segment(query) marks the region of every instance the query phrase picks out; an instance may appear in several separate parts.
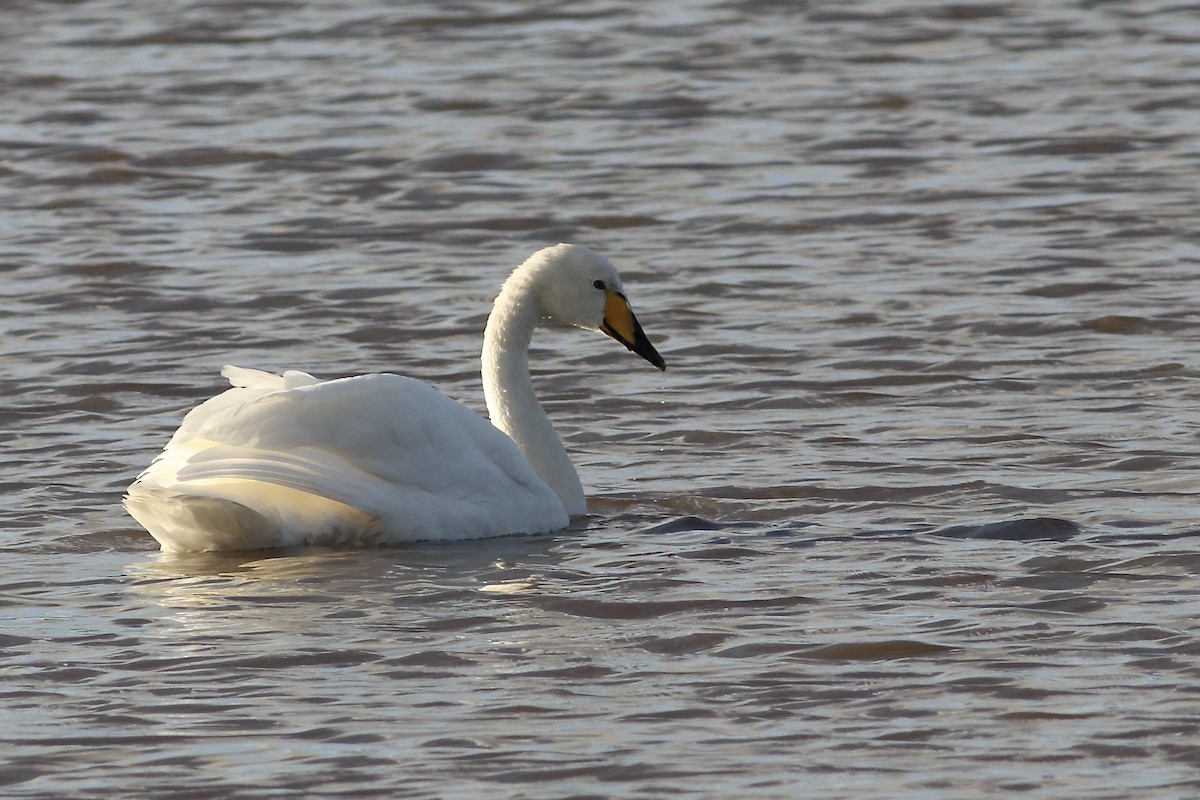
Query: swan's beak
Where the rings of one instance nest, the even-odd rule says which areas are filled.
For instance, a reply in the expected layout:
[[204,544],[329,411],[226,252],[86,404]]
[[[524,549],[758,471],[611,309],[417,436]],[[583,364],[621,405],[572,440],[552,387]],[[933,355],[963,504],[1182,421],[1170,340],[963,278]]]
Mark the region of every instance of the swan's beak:
[[625,346],[631,351],[641,356],[659,369],[665,371],[665,361],[647,338],[632,311],[625,296],[619,292],[607,291],[604,317],[601,327],[601,331]]

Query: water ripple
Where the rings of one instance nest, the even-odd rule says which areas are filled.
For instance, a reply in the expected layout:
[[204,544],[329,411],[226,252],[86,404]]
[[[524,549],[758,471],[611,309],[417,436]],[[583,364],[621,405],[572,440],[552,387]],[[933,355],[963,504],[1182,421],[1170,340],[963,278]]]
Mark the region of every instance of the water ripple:
[[[0,257],[0,331],[5,347],[0,609],[5,790],[19,797],[283,794],[858,797],[882,795],[958,798],[988,792],[1103,798],[1196,795],[1195,631],[1196,309],[1196,22],[1180,4],[653,2],[314,5],[278,0],[155,8],[107,0],[89,4],[20,4],[0,10],[0,188],[7,211]],[[393,550],[164,556],[119,508],[120,494],[191,406],[217,391],[222,363],[338,375],[394,369],[426,379],[479,410],[478,335],[503,272],[537,246],[562,240],[591,242],[620,265],[644,326],[673,366],[662,376],[632,369],[620,348],[551,330],[535,341],[536,382],[588,488],[592,517],[557,535]]]

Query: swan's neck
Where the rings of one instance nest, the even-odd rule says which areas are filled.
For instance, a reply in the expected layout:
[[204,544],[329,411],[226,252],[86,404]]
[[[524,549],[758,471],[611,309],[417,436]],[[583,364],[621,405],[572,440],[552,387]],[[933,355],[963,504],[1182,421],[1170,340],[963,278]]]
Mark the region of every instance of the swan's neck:
[[586,501],[579,478],[552,424],[536,398],[528,366],[528,350],[534,330],[541,320],[535,300],[528,290],[528,277],[518,272],[505,282],[486,325],[482,358],[482,380],[488,412],[492,423],[515,441],[525,458],[562,501],[569,515],[573,517],[586,514]]

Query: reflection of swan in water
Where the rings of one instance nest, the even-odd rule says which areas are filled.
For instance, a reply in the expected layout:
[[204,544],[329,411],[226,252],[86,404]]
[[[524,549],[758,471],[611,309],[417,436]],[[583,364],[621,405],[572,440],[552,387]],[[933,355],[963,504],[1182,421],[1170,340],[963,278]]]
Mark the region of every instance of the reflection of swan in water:
[[[213,553],[153,553],[124,567],[130,596],[150,608],[149,616],[168,620],[185,635],[174,635],[171,658],[207,663],[247,652],[246,646],[228,644],[214,649],[214,642],[257,642],[268,629],[272,636],[311,642],[314,632],[329,632],[346,614],[369,613],[372,607],[392,608],[388,601],[396,596],[396,577],[389,563],[367,557],[388,550],[331,551],[298,551],[282,557],[260,557],[249,554]],[[272,654],[260,653],[264,658],[289,656],[285,647]]]
[[[158,608],[191,630],[230,637],[237,630],[262,630],[265,609],[270,609],[270,628],[312,632],[313,626],[336,622],[347,614],[374,617],[377,613],[394,614],[399,606],[410,606],[427,618],[429,604],[476,606],[481,595],[524,593],[543,583],[539,575],[563,569],[555,537],[506,537],[475,541],[470,548],[440,542],[414,543],[400,550],[370,548],[353,550],[310,547],[282,552],[155,552],[123,565],[130,594]],[[562,590],[558,580],[545,588],[552,594]],[[402,599],[397,594],[397,586],[404,586]]]
[[126,566],[126,573],[131,580],[130,587],[135,594],[149,598],[161,606],[175,610],[232,609],[240,605],[240,595],[253,596],[254,600],[245,604],[250,607],[259,607],[313,592],[301,582],[307,573],[304,557],[248,559],[227,554],[191,553],[157,553]]
[[663,370],[665,363],[645,336],[624,295],[621,278],[608,261],[586,247],[562,244],[538,251],[512,273],[501,290],[487,324],[482,358],[484,391],[491,423],[418,380],[385,373],[322,382],[305,373],[287,372],[280,376],[230,366],[222,371],[235,387],[193,409],[155,462],[129,488],[125,507],[169,551],[240,550],[313,544],[357,546],[443,539],[460,539],[555,530],[587,511],[582,486],[565,450],[535,396],[526,356],[533,330],[547,319],[605,333]]

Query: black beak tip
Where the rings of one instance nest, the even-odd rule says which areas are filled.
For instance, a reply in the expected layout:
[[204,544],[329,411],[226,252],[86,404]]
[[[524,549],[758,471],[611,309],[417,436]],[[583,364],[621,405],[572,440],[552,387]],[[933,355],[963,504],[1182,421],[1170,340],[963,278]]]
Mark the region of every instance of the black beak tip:
[[666,368],[666,362],[649,341],[635,320],[634,340],[630,342],[620,335],[610,326],[606,323],[601,325],[601,331],[623,345],[630,351],[642,357],[658,369],[665,372]]
[[665,361],[645,336],[639,328],[633,344],[627,346],[633,352],[641,356],[650,363],[661,371],[665,372],[666,368]]

